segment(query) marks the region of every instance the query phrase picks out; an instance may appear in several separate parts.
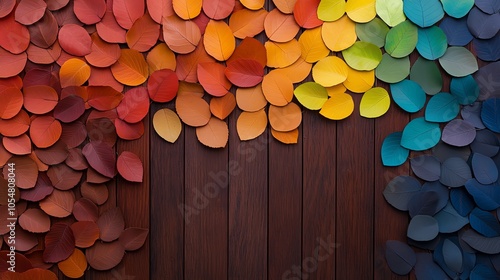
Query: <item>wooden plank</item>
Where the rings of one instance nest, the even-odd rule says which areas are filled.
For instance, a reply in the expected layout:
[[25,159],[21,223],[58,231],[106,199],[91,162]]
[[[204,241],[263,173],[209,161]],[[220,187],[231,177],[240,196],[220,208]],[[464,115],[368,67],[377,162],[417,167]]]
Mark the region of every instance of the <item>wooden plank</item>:
[[268,279],[293,279],[301,274],[302,252],[302,246],[301,242],[302,236],[302,136],[302,130],[300,127],[299,143],[295,145],[286,145],[281,143],[276,140],[269,134],[269,157],[268,161],[269,167],[269,219],[268,228],[269,232],[268,251]]
[[[182,132],[178,140],[173,144],[167,142],[160,137],[154,132],[154,128],[150,125],[150,163],[151,177],[150,182],[151,186],[150,205],[151,213],[150,236],[151,240],[150,253],[151,279],[183,279],[184,243],[184,218],[188,213],[184,211],[184,147],[184,132]],[[151,110],[151,117],[157,111],[166,106],[153,103]],[[172,109],[173,105],[167,107]]]
[[228,273],[228,279],[267,279],[267,209],[268,205],[267,162],[267,132],[256,139],[249,141],[240,141],[236,129],[236,121],[241,111],[237,109],[230,118],[229,124],[230,130],[229,159],[229,231],[228,236],[229,240]]
[[186,127],[185,134],[185,205],[194,211],[185,221],[185,279],[227,279],[227,252],[228,216],[228,148],[220,149],[214,149],[206,147],[198,142],[194,128]]
[[359,114],[359,105],[362,94],[352,94],[356,109],[350,117],[337,123],[337,191],[336,226],[338,247],[336,251],[336,279],[368,279],[373,277],[373,226],[374,216],[373,212],[374,204],[374,168],[373,164],[374,158],[374,120],[362,118]]
[[[382,280],[389,279],[399,280],[408,279],[408,276],[399,276],[393,273],[387,265],[385,258],[385,244],[387,240],[398,240],[402,242],[406,242],[406,231],[408,224],[408,216],[406,212],[397,210],[387,203],[383,196],[383,192],[387,184],[394,178],[400,175],[409,175],[409,158],[405,164],[398,167],[384,167],[381,160],[381,149],[383,141],[388,135],[394,132],[402,131],[409,121],[409,114],[405,112],[392,101],[391,107],[387,113],[381,117],[375,120],[375,159],[374,163],[375,169],[375,173],[374,220],[374,275],[373,279],[378,279]],[[377,86],[382,87],[389,91],[389,85],[382,82],[377,82]]]
[[336,247],[335,236],[336,175],[336,122],[328,120],[319,115],[317,111],[310,111],[306,110],[303,115],[303,199],[303,241],[302,267],[304,279],[334,279],[335,275],[335,251]]

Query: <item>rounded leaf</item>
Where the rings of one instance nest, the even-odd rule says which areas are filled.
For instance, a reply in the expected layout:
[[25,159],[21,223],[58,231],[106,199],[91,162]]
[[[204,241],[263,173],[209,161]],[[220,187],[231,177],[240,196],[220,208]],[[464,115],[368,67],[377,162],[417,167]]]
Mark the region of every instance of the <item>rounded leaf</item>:
[[122,233],[119,238],[119,242],[122,243],[122,244],[126,251],[133,251],[137,250],[143,246],[148,236],[149,230],[147,229],[139,228],[135,227],[132,227],[125,229]]
[[424,215],[417,215],[412,218],[408,227],[407,234],[408,237],[416,241],[429,241],[433,239],[437,236],[439,232],[439,228],[437,220],[430,216]]
[[422,117],[413,120],[407,124],[403,131],[401,141],[401,145],[409,150],[420,151],[426,150],[435,146],[439,141],[441,137],[441,131],[439,125],[436,123],[432,123],[427,121]]
[[333,94],[323,105],[319,113],[323,116],[329,119],[334,120],[341,120],[346,118],[350,116],[354,110],[354,102],[352,96],[346,93],[340,93],[336,94]]
[[412,270],[415,265],[417,260],[415,253],[412,248],[405,243],[398,241],[394,240],[390,240],[386,242],[385,256],[390,269],[395,273],[399,275],[406,275]]
[[61,85],[63,88],[71,86],[80,86],[86,82],[89,79],[91,72],[90,66],[84,61],[76,58],[73,58],[66,61],[61,67],[59,74]]
[[313,78],[315,82],[325,87],[329,87],[340,84],[347,79],[348,71],[348,67],[346,63],[341,59],[337,57],[333,56],[329,56],[320,60],[313,66],[312,71]]
[[277,9],[272,9],[267,15],[264,21],[264,29],[267,37],[271,40],[275,42],[284,43],[294,39],[298,32],[300,28],[291,14],[285,14],[281,12]]
[[78,25],[74,24],[64,24],[60,29],[58,35],[59,42],[62,49],[66,52],[72,55],[77,56],[85,56],[91,52],[92,41],[88,32],[82,27]]
[[40,116],[33,119],[29,130],[31,141],[32,139],[33,144],[39,148],[46,148],[51,146],[57,142],[61,136],[62,132],[62,127],[59,121],[53,117],[49,116]]
[[228,141],[229,132],[228,128],[227,123],[223,121],[213,117],[211,117],[209,121],[205,126],[197,127],[196,130],[196,134],[199,141],[206,146],[213,148],[224,148]]
[[149,111],[150,101],[147,89],[144,87],[136,87],[138,88],[133,88],[126,92],[121,102],[117,107],[116,110],[119,118],[129,123],[135,123],[139,122],[145,118]]
[[30,208],[32,209],[27,209],[24,213],[19,216],[19,225],[25,230],[35,233],[42,233],[50,231],[50,217],[41,210],[34,208]]
[[163,37],[166,43],[171,50],[177,53],[183,54],[187,54],[193,52],[196,48],[201,38],[201,33],[199,27],[192,21],[185,21],[181,19],[174,15],[175,16],[163,17]]
[[333,51],[341,51],[346,49],[350,47],[355,43],[357,38],[356,31],[356,25],[349,17],[345,15],[338,20],[333,22],[325,22],[322,26],[321,30],[322,36],[323,41],[328,48]]
[[45,237],[45,248],[43,254],[43,261],[49,263],[57,263],[62,261],[68,258],[73,252],[75,248],[75,239],[72,231],[69,225],[60,222],[52,225],[50,230]]
[[389,110],[390,104],[390,98],[388,92],[384,88],[376,87],[369,90],[363,94],[360,105],[360,115],[367,118],[377,118],[385,114]]
[[120,235],[123,231],[125,226],[124,223],[124,219],[122,213],[120,209],[116,207],[117,208],[112,208],[102,214],[97,221],[97,224],[100,230],[100,239],[106,242],[110,242],[118,239]]
[[157,134],[162,138],[171,143],[175,143],[178,138],[180,134],[182,129],[182,125],[179,118],[176,113],[169,109],[165,108],[159,110],[154,114],[153,119],[153,126]]
[[222,97],[212,97],[210,101],[210,110],[213,115],[218,118],[222,120],[223,120],[229,116],[233,111],[236,106],[236,101],[235,96],[231,93],[229,93]]
[[395,132],[388,135],[384,140],[382,144],[381,152],[382,162],[384,166],[399,166],[403,164],[407,159],[409,155],[409,150],[405,148],[400,145],[402,133],[400,132]]
[[116,63],[111,66],[111,70],[116,80],[125,85],[132,86],[137,86],[145,82],[149,75],[149,71],[148,66],[145,60],[143,55],[139,52],[135,50],[127,49],[122,49],[120,57]]
[[378,65],[382,59],[382,53],[380,49],[376,46],[370,43],[358,41],[351,46],[347,49],[342,51],[342,55],[343,55],[346,62],[350,67],[356,70],[360,70],[367,71],[375,69]]
[[174,99],[177,93],[179,86],[179,82],[177,76],[175,72],[169,69],[164,69],[153,72],[148,80],[148,84],[147,85],[149,96],[153,101],[158,102],[168,102]]
[[418,28],[409,21],[404,21],[388,31],[385,44],[385,51],[395,58],[399,58],[407,56],[414,50],[417,44],[418,38]]
[[222,21],[218,21],[210,20],[206,28],[204,36],[204,41],[205,49],[207,53],[219,61],[226,61],[233,53],[235,49],[236,45],[235,39],[231,29],[226,23]]
[[291,102],[285,106],[279,107],[278,106],[270,105],[269,110],[269,122],[272,128],[277,131],[284,132],[291,131],[297,128],[300,124],[302,120],[302,113],[300,108],[296,103]]
[[424,107],[426,100],[426,95],[424,91],[421,86],[417,83],[411,80],[404,80],[400,82],[390,85],[391,94],[394,101],[397,105],[407,112],[412,113],[417,112]]
[[289,103],[290,103],[293,98],[294,93],[293,84],[289,78],[283,74],[274,70],[265,75],[262,84],[262,90],[265,97],[268,102],[276,106],[284,106]]
[[72,278],[79,278],[83,276],[87,268],[87,262],[86,258],[84,254],[81,250],[75,248],[73,252],[67,259],[62,261],[58,263],[58,269],[66,276]]
[[237,120],[237,124],[236,125],[239,138],[243,141],[254,139],[260,136],[265,130],[267,126],[267,116],[265,110],[262,109],[256,112],[242,112],[239,116]]
[[478,64],[476,59],[472,53],[463,47],[449,47],[441,58],[439,58],[439,62],[445,71],[452,76],[457,77],[463,77],[472,74],[478,70]]
[[125,253],[125,249],[121,243],[117,241],[109,243],[97,243],[93,246],[87,249],[85,253],[88,263],[93,269],[102,271],[103,270],[109,270],[117,266],[121,261]]
[[[317,83],[313,82],[307,82],[299,86],[294,90],[294,94],[298,101],[305,107],[311,110],[318,110],[322,108],[328,98],[328,93],[325,88],[321,85]],[[274,128],[277,130],[279,129]]]
[[459,114],[460,110],[460,105],[457,100],[454,96],[448,93],[438,93],[431,98],[428,103],[425,110],[425,120],[431,122],[447,122],[455,118]]
[[175,103],[176,111],[183,123],[184,123],[190,126],[197,127],[206,125],[209,121],[211,116],[209,105],[205,100],[200,97],[192,95],[187,96],[183,96],[177,98]]
[[129,151],[124,151],[118,156],[117,163],[117,168],[118,172],[122,177],[128,181],[133,182],[143,182],[143,174],[144,170],[142,162],[140,158],[135,154]]
[[440,1],[438,0],[405,0],[403,9],[405,14],[408,18],[410,20],[417,25],[423,28],[428,27],[433,25],[443,18],[444,14],[444,11]]

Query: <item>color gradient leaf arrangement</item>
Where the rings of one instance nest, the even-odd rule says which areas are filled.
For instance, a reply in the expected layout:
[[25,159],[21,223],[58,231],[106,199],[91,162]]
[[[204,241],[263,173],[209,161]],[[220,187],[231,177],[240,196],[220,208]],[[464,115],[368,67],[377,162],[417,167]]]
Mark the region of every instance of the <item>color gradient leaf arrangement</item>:
[[[413,120],[402,131],[390,134],[383,142],[381,155],[384,166],[398,166],[405,162],[411,152],[432,149],[436,157],[412,158],[410,163],[416,176],[428,182],[423,185],[409,177],[399,177],[389,184],[384,194],[390,204],[403,211],[409,210],[412,218],[408,230],[411,245],[434,250],[434,256],[413,253],[410,247],[394,241],[388,242],[386,253],[389,266],[397,274],[407,274],[414,268],[418,277],[480,277],[499,270],[498,261],[486,264],[484,254],[500,254],[499,246],[490,246],[498,233],[498,223],[489,212],[500,207],[498,187],[500,112],[497,83],[490,80],[499,72],[500,47],[500,8],[497,1],[401,0],[272,0],[273,6],[262,0],[176,0],[170,1],[92,0],[56,1],[23,0],[1,2],[0,13],[0,95],[1,166],[14,161],[18,170],[19,203],[27,201],[29,206],[18,212],[20,230],[26,231],[28,253],[37,238],[44,243],[43,265],[19,272],[19,277],[55,279],[55,275],[47,270],[54,262],[67,277],[80,278],[89,266],[97,270],[111,269],[120,262],[125,252],[140,249],[147,236],[147,229],[126,228],[118,208],[97,215],[97,210],[108,198],[107,182],[117,175],[131,182],[143,182],[142,160],[130,151],[115,152],[116,141],[137,140],[144,134],[143,119],[148,116],[150,102],[173,104],[156,112],[152,118],[153,128],[166,141],[173,143],[179,138],[184,124],[195,128],[198,140],[208,147],[223,148],[228,144],[228,120],[236,110],[236,131],[243,142],[264,134],[269,123],[272,137],[285,144],[297,143],[303,106],[332,121],[348,118],[358,105],[361,117],[374,118],[382,116],[389,110],[391,99],[407,113],[423,112],[424,116]],[[443,91],[443,81],[439,67],[452,77],[449,93]],[[483,61],[494,63],[480,69],[474,54]],[[354,104],[352,94],[363,94],[360,104]],[[410,66],[411,52],[421,56]],[[382,89],[375,78],[391,85]],[[9,279],[13,274],[6,271],[1,277]],[[459,230],[469,222],[472,229]],[[464,47],[471,42],[474,53]],[[440,236],[459,231],[458,236]],[[57,218],[67,218],[69,222],[58,222]],[[252,38],[259,35],[265,43]],[[431,245],[428,240],[441,238]]]

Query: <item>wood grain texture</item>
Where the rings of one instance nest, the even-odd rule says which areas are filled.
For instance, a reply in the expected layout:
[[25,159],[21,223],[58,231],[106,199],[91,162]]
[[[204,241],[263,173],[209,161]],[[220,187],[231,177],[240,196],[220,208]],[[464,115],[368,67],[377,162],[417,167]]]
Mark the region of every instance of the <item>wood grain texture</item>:
[[[150,187],[151,214],[150,221],[150,237],[151,241],[150,252],[151,279],[184,279],[183,269],[184,253],[184,217],[189,218],[189,213],[184,206],[184,166],[185,134],[183,131],[178,140],[173,144],[167,142],[160,137],[153,130],[152,126],[150,126],[150,160],[151,158],[150,168],[151,172]],[[160,104],[153,104],[151,110],[151,116],[160,109],[165,108],[165,106]],[[174,108],[173,103],[168,108]]]
[[187,127],[185,131],[186,138],[185,143],[185,203],[194,208],[195,213],[185,220],[185,264],[185,279],[227,279],[227,273],[228,195],[228,148],[220,149],[212,149],[204,146],[198,142],[194,128]]

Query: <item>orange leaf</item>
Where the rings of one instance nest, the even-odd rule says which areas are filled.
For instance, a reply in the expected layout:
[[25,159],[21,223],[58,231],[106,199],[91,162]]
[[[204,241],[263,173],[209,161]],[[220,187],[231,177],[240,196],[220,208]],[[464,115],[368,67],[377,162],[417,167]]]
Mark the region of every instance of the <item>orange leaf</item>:
[[172,0],[146,0],[147,5],[147,9],[152,19],[159,24],[162,24],[162,19],[171,16],[175,14],[173,8]]
[[94,108],[101,111],[105,111],[110,110],[116,108],[123,98],[123,94],[108,86],[87,86],[88,100],[88,104]]
[[322,38],[321,31],[322,27],[316,27],[318,28],[308,29],[303,32],[298,40],[301,48],[301,56],[306,62],[310,63],[314,63],[318,61],[323,58],[327,57],[329,55],[330,51],[324,43]]
[[61,218],[66,217],[72,214],[74,202],[75,202],[75,196],[73,191],[62,191],[54,189],[52,193],[46,198],[39,202],[40,207],[44,212],[53,217],[57,217]]
[[261,84],[251,88],[238,88],[236,91],[236,101],[239,108],[244,111],[251,112],[255,112],[260,110],[265,107],[268,103],[263,93]]
[[200,84],[196,83],[190,83],[182,81],[180,81],[179,85],[179,89],[177,95],[178,97],[189,96],[195,96],[201,98],[202,98],[204,94],[204,90],[202,86]]
[[296,62],[291,65],[284,68],[282,68],[274,70],[286,76],[294,83],[298,83],[303,81],[307,78],[311,71],[312,65],[313,64],[306,62],[301,56]]
[[[19,89],[14,87],[0,87],[0,100],[3,100],[0,103],[0,119],[8,119],[12,118],[17,115],[20,111],[23,105],[23,95]],[[4,66],[0,68],[7,67],[9,66]]]
[[26,110],[34,114],[44,114],[49,112],[54,109],[58,102],[58,95],[56,91],[52,87],[44,85],[39,85],[35,86],[31,86],[24,88],[23,92],[24,100],[24,106]]
[[[117,91],[122,92],[124,88],[124,85],[119,82],[115,79],[111,70],[109,67],[105,68],[103,68],[91,67],[91,75],[88,81],[88,85],[91,86],[108,86],[116,90]],[[88,109],[87,105],[86,108]]]
[[168,142],[173,143],[178,139],[182,131],[182,124],[177,114],[173,111],[167,108],[163,108],[154,113],[153,120],[153,127],[157,134],[162,138]]
[[233,0],[204,0],[203,3],[203,10],[206,15],[210,18],[216,20],[220,20],[224,19],[230,15],[233,10],[235,6],[235,1]]
[[200,63],[197,68],[198,78],[200,83],[203,87],[205,91],[214,96],[223,96],[228,93],[231,87],[231,83],[226,77],[224,73],[226,68],[224,65],[214,62],[212,63]]
[[264,67],[267,63],[267,57],[266,50],[263,44],[259,41],[254,38],[248,37],[243,39],[240,44],[236,48],[233,54],[227,61],[228,64],[238,59],[252,59],[257,61]]
[[126,35],[126,41],[129,48],[134,49],[141,52],[145,52],[152,48],[156,43],[159,37],[160,31],[160,26],[155,22],[151,18],[148,14],[144,14],[141,18],[137,19],[132,26],[128,31]]
[[[8,161],[15,164],[16,170],[16,186],[21,189],[30,189],[34,187],[37,181],[38,175],[38,168],[36,163],[28,156],[14,156]],[[5,178],[7,178],[7,170],[8,166],[4,166],[3,172]]]
[[272,128],[278,131],[284,132],[293,130],[297,128],[300,124],[302,120],[302,113],[300,107],[292,102],[287,105],[282,107],[271,105],[269,108],[269,121]]
[[61,85],[64,88],[70,86],[80,86],[87,81],[90,76],[91,72],[90,66],[84,61],[76,58],[73,58],[66,61],[61,67],[59,74]]
[[15,137],[3,137],[2,139],[2,143],[5,149],[12,154],[17,155],[26,155],[31,153],[31,141],[29,137],[25,134]]
[[119,174],[126,180],[132,182],[143,182],[143,165],[141,159],[135,154],[129,151],[124,151],[118,156],[117,163],[117,169]]
[[32,208],[27,210],[19,216],[19,223],[22,228],[30,232],[37,233],[42,233],[46,232],[50,230],[50,217],[45,213],[41,210],[36,208]]
[[190,53],[195,50],[201,38],[201,33],[199,27],[192,21],[185,21],[181,19],[175,15],[163,18],[163,38],[165,42],[169,47],[173,51],[177,53],[184,54]]
[[229,26],[225,22],[221,21],[210,20],[206,28],[204,36],[204,40],[205,49],[209,55],[220,61],[226,61],[233,53],[235,49],[235,39]]
[[265,19],[264,24],[265,32],[268,38],[273,41],[282,43],[287,42],[293,39],[297,34],[300,28],[294,19],[293,15],[281,13],[279,9],[273,9],[269,13]]
[[144,14],[145,10],[145,2],[142,0],[139,1],[135,0],[113,0],[113,5],[112,7],[114,16],[116,17],[116,20],[121,27],[125,29],[130,29],[135,21],[140,18]]
[[267,61],[267,66],[277,68],[283,68],[291,65],[298,60],[301,56],[301,49],[300,45],[296,39],[290,41],[285,43],[276,43],[268,40],[265,44],[266,51],[268,60]]
[[160,70],[153,73],[152,74],[148,81],[147,88],[148,88],[149,96],[153,101],[158,102],[166,102],[170,101],[174,99],[177,93],[179,86],[179,82],[176,73],[168,69],[163,69],[165,70]]
[[125,140],[134,140],[138,139],[144,135],[144,126],[143,122],[139,122],[134,124],[130,124],[117,118],[116,118],[114,122],[114,123],[118,137]]
[[299,131],[298,129],[293,129],[295,130],[284,132],[280,132],[275,130],[271,128],[271,133],[274,138],[279,141],[285,144],[294,144],[298,143]]
[[202,0],[172,0],[173,9],[176,14],[181,18],[185,20],[193,19],[195,18],[200,14],[202,6]]
[[87,268],[87,262],[86,258],[84,254],[81,250],[75,248],[73,252],[67,259],[62,261],[58,263],[58,267],[61,272],[66,276],[72,278],[79,278],[83,276]]
[[265,4],[265,0],[240,0],[241,4],[245,6],[247,8],[251,10],[257,10],[263,8],[264,4]]
[[209,62],[209,63],[216,62],[216,60],[207,54],[204,48],[203,41],[200,41],[200,43],[193,52],[185,55],[177,55],[177,64],[176,73],[180,81],[185,81],[190,83],[194,83],[198,82],[197,70],[197,66],[202,63]]
[[288,14],[292,14],[293,12],[294,7],[297,1],[298,0],[273,0],[274,5],[283,13]]
[[228,142],[229,134],[227,123],[214,117],[211,117],[208,123],[204,126],[196,128],[196,134],[199,141],[206,146],[213,148],[224,148]]
[[131,89],[124,94],[124,97],[120,104],[117,107],[117,113],[119,118],[129,123],[136,123],[142,120],[146,116],[149,111],[150,102],[148,93],[146,87],[137,87]]
[[15,76],[21,72],[24,68],[26,64],[27,60],[27,53],[23,52],[17,55],[11,53],[7,51],[0,47],[0,61],[2,61],[2,67],[0,67],[0,78],[7,78]]
[[265,130],[267,126],[267,116],[265,111],[266,110],[262,109],[256,112],[242,112],[238,118],[237,123],[237,130],[240,140],[244,141],[254,139],[260,136]]
[[[71,227],[75,237],[75,246],[81,248],[87,248],[92,246],[99,237],[99,232],[100,234],[99,228],[95,222],[91,221],[80,221],[72,224]],[[82,195],[84,192],[84,186],[89,186],[89,183],[82,183]],[[85,189],[90,188],[98,188],[99,185],[95,186],[85,187]],[[107,187],[103,186],[105,187],[107,192]],[[92,191],[96,192],[95,190]]]
[[291,102],[293,95],[293,90],[294,90],[292,81],[286,76],[276,71],[272,71],[264,77],[262,84],[262,90],[267,101],[272,104],[276,106],[284,106]]
[[121,54],[120,48],[118,44],[112,43],[108,43],[103,40],[99,37],[97,33],[93,33],[91,37],[92,41],[91,52],[84,57],[90,65],[97,67],[108,67],[114,64],[119,58]]
[[242,9],[232,14],[229,20],[229,26],[232,30],[233,34],[236,38],[243,39],[247,37],[253,37],[260,33],[264,30],[264,21],[268,13],[265,9],[261,9],[254,11],[246,9]]
[[61,136],[62,131],[62,127],[59,121],[53,117],[49,116],[41,116],[33,119],[29,131],[31,140],[33,141],[33,144],[39,148],[46,148],[51,146],[57,142]]
[[234,95],[231,93],[229,93],[222,97],[213,97],[210,101],[210,110],[213,115],[218,118],[222,120],[223,120],[229,116],[236,106],[236,101]]
[[231,83],[239,87],[252,87],[258,84],[262,81],[264,73],[264,66],[257,61],[252,59],[238,59],[234,60],[227,64],[228,65],[225,71],[225,75]]
[[132,86],[137,86],[145,82],[149,75],[149,71],[148,66],[145,60],[143,55],[139,52],[135,50],[127,49],[122,49],[120,57],[116,63],[111,66],[111,70],[116,80],[125,85]]
[[318,7],[321,0],[297,0],[294,7],[293,13],[296,21],[298,25],[304,28],[309,29],[321,26],[323,22],[318,18],[317,13]]
[[165,43],[160,43],[148,52],[146,59],[149,66],[149,72],[152,73],[159,70],[165,69],[169,69],[175,71],[176,67],[176,60],[175,55],[168,47]]
[[188,95],[184,96],[180,96],[176,98],[176,104],[175,102],[176,111],[183,123],[184,123],[190,126],[197,127],[204,126],[209,122],[211,115],[209,104],[203,99],[194,95]]
[[28,131],[31,121],[29,115],[24,110],[20,110],[20,112],[12,118],[8,119],[9,120],[0,119],[0,133],[4,136],[11,137],[15,137],[20,135]]

